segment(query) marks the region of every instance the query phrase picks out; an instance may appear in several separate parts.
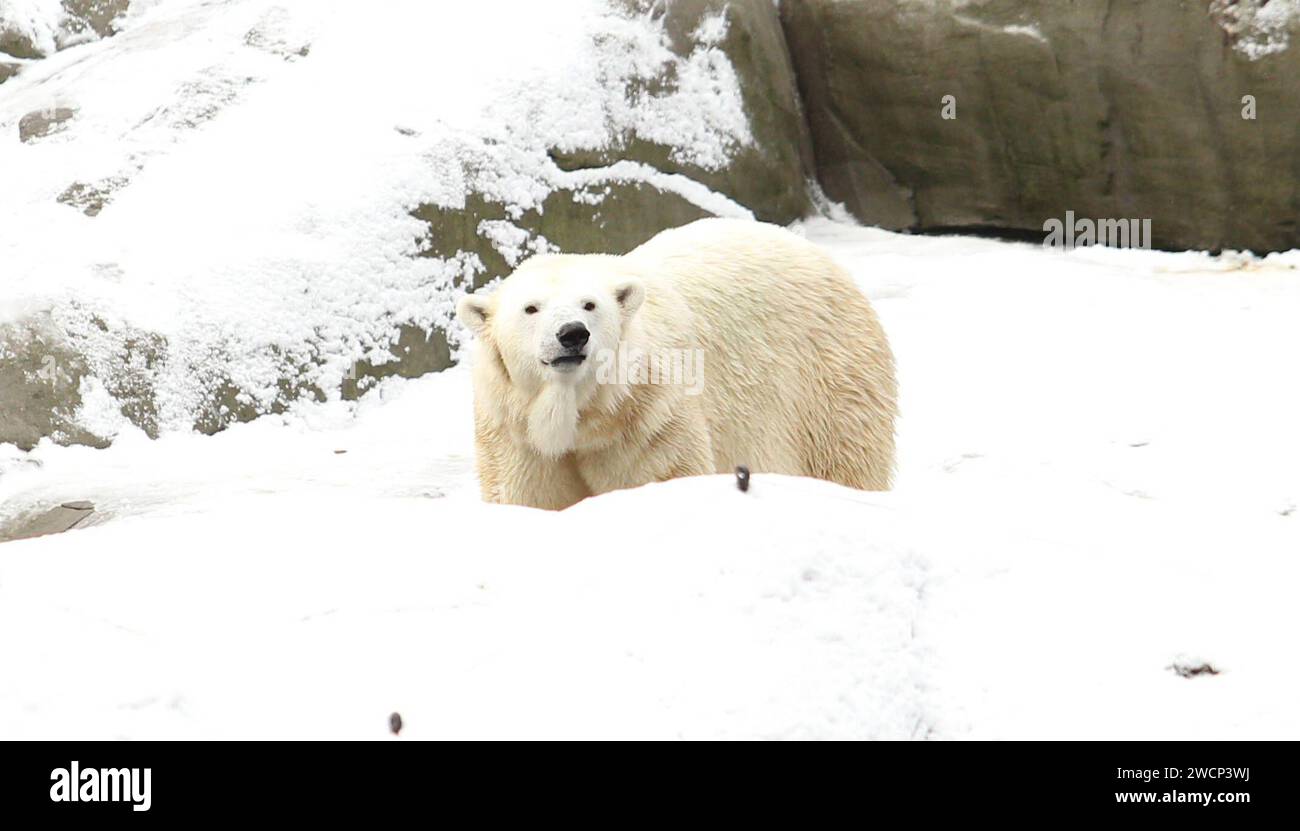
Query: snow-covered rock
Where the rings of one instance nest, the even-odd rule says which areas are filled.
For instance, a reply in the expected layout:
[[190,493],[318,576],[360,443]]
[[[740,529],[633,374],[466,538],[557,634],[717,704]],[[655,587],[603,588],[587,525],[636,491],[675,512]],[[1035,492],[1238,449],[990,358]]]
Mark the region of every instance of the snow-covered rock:
[[[0,53],[17,59],[32,60],[43,58],[60,49],[115,34],[117,22],[130,6],[130,0],[0,0]],[[0,83],[6,79],[0,75]]]
[[387,375],[413,376],[448,366],[456,347],[449,314],[458,295],[503,274],[524,255],[541,250],[624,251],[662,229],[705,215],[755,216],[788,223],[807,211],[809,145],[775,8],[770,2],[577,0],[541,4],[494,0],[466,4],[314,2],[158,0],[133,3],[117,35],[31,63],[0,92],[0,165],[6,172],[0,220],[0,323],[15,354],[35,328],[53,338],[51,350],[19,362],[59,372],[1,379],[0,402],[47,400],[52,408],[0,433],[0,442],[89,434],[108,441],[129,423],[154,435],[169,430],[213,430],[309,399],[353,398]]

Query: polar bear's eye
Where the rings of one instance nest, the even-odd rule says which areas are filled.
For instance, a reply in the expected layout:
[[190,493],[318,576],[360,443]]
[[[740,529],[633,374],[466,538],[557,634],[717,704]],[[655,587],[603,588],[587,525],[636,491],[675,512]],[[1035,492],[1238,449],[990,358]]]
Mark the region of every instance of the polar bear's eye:
[[529,305],[524,308],[525,313],[530,315],[538,313],[538,307],[535,305]]
[[584,310],[589,311],[594,311],[596,307],[595,303],[591,301],[587,301],[583,306]]

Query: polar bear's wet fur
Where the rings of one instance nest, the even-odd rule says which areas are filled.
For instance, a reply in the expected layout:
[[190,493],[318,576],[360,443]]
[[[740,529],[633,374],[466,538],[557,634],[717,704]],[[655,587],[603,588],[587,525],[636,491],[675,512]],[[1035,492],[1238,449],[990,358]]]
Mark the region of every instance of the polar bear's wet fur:
[[[872,307],[845,272],[815,245],[775,225],[709,218],[662,233],[626,255],[540,255],[527,260],[490,295],[468,295],[460,302],[458,317],[476,335],[472,360],[477,463],[483,497],[488,501],[560,509],[595,494],[683,476],[727,472],[742,464],[754,471],[810,476],[861,489],[888,489],[893,468],[896,385],[892,353]],[[675,357],[685,366],[698,359],[701,378],[648,370],[652,362]]]

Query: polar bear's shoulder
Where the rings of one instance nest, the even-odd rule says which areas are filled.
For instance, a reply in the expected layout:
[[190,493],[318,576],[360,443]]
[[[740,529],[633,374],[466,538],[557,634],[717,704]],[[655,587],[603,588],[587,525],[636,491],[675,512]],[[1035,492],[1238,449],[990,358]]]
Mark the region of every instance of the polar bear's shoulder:
[[654,260],[686,255],[706,256],[710,252],[726,252],[762,249],[770,252],[792,246],[800,248],[813,247],[800,236],[780,226],[748,220],[721,218],[706,218],[675,228],[663,231],[626,256],[641,260]]

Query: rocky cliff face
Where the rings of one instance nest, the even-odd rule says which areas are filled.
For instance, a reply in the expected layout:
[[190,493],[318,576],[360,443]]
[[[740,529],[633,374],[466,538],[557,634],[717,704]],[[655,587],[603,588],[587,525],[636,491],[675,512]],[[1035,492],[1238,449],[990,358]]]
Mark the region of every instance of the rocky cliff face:
[[1041,234],[1045,220],[1072,212],[1081,217],[1151,219],[1154,245],[1167,248],[1280,250],[1300,246],[1300,48],[1287,48],[1300,20],[1292,0],[1189,0],[1174,3],[1125,0],[783,0],[781,10],[816,148],[818,178],[827,193],[865,223],[906,230],[983,229]]

